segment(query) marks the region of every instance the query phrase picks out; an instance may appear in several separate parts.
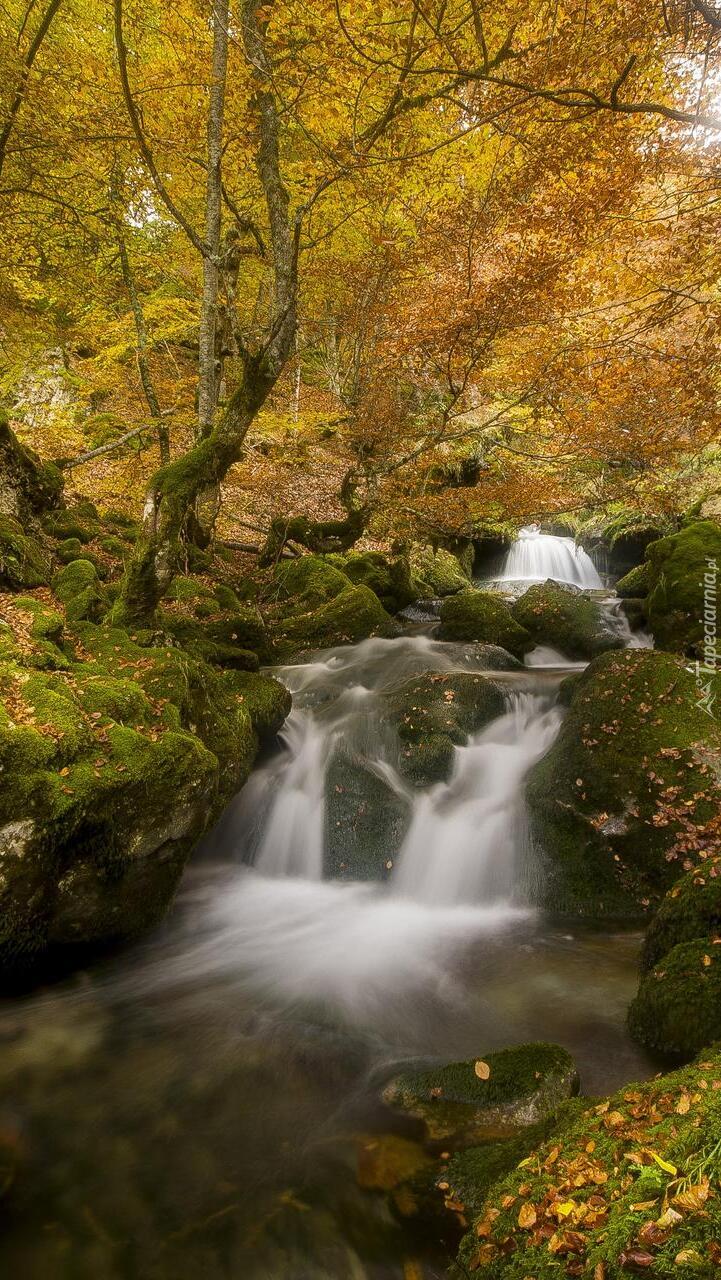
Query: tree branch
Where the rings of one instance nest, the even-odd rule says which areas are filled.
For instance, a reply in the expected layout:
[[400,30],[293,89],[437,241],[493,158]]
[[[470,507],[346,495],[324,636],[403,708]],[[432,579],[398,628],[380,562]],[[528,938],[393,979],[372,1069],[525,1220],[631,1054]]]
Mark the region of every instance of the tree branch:
[[[10,106],[7,119],[0,133],[0,174],[4,164],[7,145],[17,116],[23,103],[32,66],[48,32],[49,28],[62,0],[51,0],[25,56],[22,67],[20,83]],[[23,25],[23,30],[28,17],[27,13]]]

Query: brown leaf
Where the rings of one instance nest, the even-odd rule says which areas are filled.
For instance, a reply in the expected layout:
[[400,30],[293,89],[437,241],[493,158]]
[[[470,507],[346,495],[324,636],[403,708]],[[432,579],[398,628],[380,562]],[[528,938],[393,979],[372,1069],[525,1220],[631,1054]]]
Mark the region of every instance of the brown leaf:
[[485,1061],[477,1060],[474,1068],[476,1076],[481,1080],[485,1080],[489,1079],[491,1073],[490,1066]]

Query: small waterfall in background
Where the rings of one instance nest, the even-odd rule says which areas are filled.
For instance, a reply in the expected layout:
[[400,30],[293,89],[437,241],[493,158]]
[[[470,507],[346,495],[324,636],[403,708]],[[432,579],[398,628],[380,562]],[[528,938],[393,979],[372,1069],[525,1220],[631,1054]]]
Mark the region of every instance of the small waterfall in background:
[[601,578],[589,555],[569,537],[561,537],[542,533],[537,525],[532,525],[520,530],[518,538],[512,545],[505,560],[498,582],[536,582],[551,579],[586,589],[598,589],[604,587]]

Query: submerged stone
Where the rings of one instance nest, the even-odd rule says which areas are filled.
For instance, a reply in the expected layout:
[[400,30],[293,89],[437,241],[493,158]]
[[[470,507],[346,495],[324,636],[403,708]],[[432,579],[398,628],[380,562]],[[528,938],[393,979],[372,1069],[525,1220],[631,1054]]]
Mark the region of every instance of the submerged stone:
[[531,1043],[486,1054],[480,1059],[454,1063],[397,1076],[383,1089],[383,1101],[390,1107],[422,1121],[429,1139],[466,1146],[535,1124],[556,1110],[563,1101],[578,1091],[578,1074],[572,1058],[561,1046],[543,1043]]
[[337,752],[330,764],[326,776],[326,817],[324,859],[324,873],[326,877],[360,881],[389,879],[392,873],[393,860],[402,843],[410,822],[409,806],[375,773],[363,762],[348,756],[345,752]]

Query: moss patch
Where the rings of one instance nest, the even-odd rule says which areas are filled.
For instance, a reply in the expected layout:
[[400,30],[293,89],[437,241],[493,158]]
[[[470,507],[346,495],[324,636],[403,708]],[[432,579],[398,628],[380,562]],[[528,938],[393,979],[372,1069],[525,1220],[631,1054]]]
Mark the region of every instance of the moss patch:
[[721,1131],[721,1054],[716,1050],[706,1052],[698,1063],[660,1079],[625,1087],[614,1096],[575,1115],[561,1114],[549,1137],[513,1170],[493,1184],[462,1243],[459,1258],[460,1274],[474,1273],[481,1280],[554,1280],[566,1274],[620,1280],[639,1273],[663,1280],[688,1280],[716,1275],[720,1258],[721,1200],[718,1193],[721,1159],[718,1136]]
[[616,582],[615,587],[616,592],[620,597],[641,598],[647,596],[650,588],[649,564],[644,563],[635,567]]
[[469,588],[469,576],[458,558],[450,552],[442,548],[434,549],[429,546],[414,545],[411,550],[410,565],[417,589],[416,595],[426,598],[435,598],[453,595]]
[[709,938],[709,946],[713,945],[712,939],[721,935],[721,856],[709,858],[700,865],[687,872],[668,891],[647,931],[642,956],[642,968],[646,970],[656,965],[675,945],[704,937]]
[[0,585],[13,588],[33,588],[49,583],[52,572],[52,563],[50,555],[39,539],[25,532],[18,520],[8,515],[0,515]]

